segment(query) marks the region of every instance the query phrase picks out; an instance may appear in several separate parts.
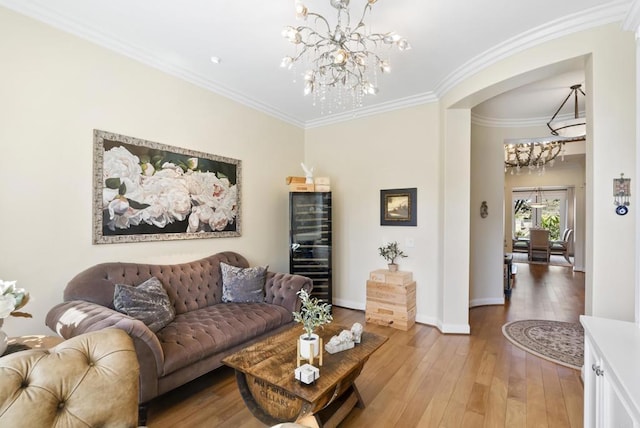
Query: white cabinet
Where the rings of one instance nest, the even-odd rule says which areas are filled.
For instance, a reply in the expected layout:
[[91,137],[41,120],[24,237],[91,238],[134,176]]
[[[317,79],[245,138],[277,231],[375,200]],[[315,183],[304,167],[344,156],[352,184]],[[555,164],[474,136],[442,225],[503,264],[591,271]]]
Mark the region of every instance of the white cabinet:
[[585,330],[585,349],[583,373],[584,379],[584,427],[621,428],[640,428],[640,329],[637,324],[614,320],[584,316],[579,318]]

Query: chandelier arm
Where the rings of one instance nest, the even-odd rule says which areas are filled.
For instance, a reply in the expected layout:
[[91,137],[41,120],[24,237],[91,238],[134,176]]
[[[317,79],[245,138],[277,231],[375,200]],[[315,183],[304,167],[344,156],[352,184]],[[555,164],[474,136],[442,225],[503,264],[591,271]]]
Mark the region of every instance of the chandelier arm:
[[361,27],[366,26],[364,23],[365,15],[366,17],[367,10],[372,10],[372,6],[371,4],[367,2],[365,5],[365,7],[363,9],[362,15],[357,26],[354,28],[357,29]]
[[[352,80],[346,78],[349,74],[353,75],[357,77],[356,75],[348,70],[344,70],[344,72],[347,76],[341,76],[340,70],[336,71],[337,70],[334,66],[330,68],[332,80],[323,83],[324,85],[331,86],[335,86],[335,84],[341,81],[346,85],[346,82]],[[356,83],[351,85],[346,89],[352,90],[358,86],[357,80]]]
[[556,117],[562,108],[566,103],[567,101],[575,91],[575,90],[576,89],[572,90],[571,91],[564,100],[554,114],[548,123],[551,123]]
[[298,33],[305,34],[308,39],[312,37],[316,37],[321,41],[317,43],[309,43],[302,40],[301,43],[306,45],[313,46],[317,45],[318,43],[325,42],[331,42],[332,44],[332,39],[321,34],[316,31],[312,28],[307,26],[301,26],[294,28]]
[[327,20],[323,16],[313,12],[308,12],[307,15],[315,17],[316,21],[319,20],[321,20],[325,24],[327,29],[327,33],[330,33],[331,31],[331,27]]

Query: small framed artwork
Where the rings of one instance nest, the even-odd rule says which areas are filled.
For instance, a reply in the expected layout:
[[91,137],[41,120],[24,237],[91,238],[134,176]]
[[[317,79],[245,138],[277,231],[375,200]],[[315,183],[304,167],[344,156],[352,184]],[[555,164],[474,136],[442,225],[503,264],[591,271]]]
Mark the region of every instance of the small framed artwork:
[[406,188],[404,189],[389,189],[380,191],[380,224],[386,226],[417,226],[417,188]]

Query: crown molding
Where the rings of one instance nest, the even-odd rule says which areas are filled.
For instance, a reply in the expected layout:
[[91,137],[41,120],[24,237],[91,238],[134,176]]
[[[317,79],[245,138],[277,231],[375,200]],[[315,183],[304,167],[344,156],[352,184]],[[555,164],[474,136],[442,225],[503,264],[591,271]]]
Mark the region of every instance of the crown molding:
[[[550,117],[518,118],[509,119],[488,117],[477,114],[472,111],[471,116],[471,123],[478,126],[500,128],[518,128],[540,126],[546,126],[549,121]],[[562,121],[569,120],[574,118],[574,114],[570,113],[560,114],[553,121]],[[582,111],[578,113],[580,117],[584,117],[585,113],[586,112]]]
[[68,18],[46,7],[35,6],[16,0],[0,0],[0,5],[19,13],[30,17],[154,68],[293,125],[307,129],[337,123],[413,106],[437,101],[450,90],[480,70],[523,50],[544,42],[593,27],[623,20],[626,16],[625,25],[637,27],[640,22],[640,0],[634,0],[629,13],[630,0],[616,0],[588,10],[555,20],[517,35],[473,58],[451,73],[437,85],[435,90],[416,95],[374,105],[356,110],[305,121],[283,112],[268,105],[177,65],[169,62],[154,53],[146,51],[140,47],[87,27],[82,23]]
[[220,84],[182,67],[165,60],[160,56],[141,47],[96,30],[47,8],[23,3],[17,0],[0,0],[0,5],[19,13],[45,23],[55,28],[83,39],[156,69],[230,99],[241,104],[257,110],[293,125],[303,128],[306,124],[298,119],[250,97]]
[[375,104],[371,106],[356,109],[345,112],[329,115],[316,119],[311,120],[306,122],[305,128],[309,129],[347,121],[401,109],[439,101],[437,96],[432,92],[419,94],[391,101]]
[[627,31],[631,31],[635,32],[636,39],[640,39],[640,0],[634,0],[628,13],[624,20],[622,25],[623,29]]
[[[447,76],[436,88],[434,92],[440,97],[471,76],[495,63],[531,47],[566,35],[598,26],[624,20],[629,8],[629,0],[615,0],[610,2],[569,16],[557,19],[524,32],[495,46],[471,59]],[[637,4],[640,0],[634,0]]]

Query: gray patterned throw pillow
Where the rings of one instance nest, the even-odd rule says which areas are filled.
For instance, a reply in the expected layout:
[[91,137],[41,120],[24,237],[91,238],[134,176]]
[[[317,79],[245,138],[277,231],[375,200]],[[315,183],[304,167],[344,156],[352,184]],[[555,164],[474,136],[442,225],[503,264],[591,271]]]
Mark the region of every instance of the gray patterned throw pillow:
[[139,320],[149,327],[153,332],[157,332],[174,319],[175,315],[175,311],[161,282],[155,276],[137,286],[133,286],[124,284],[116,284],[114,294],[114,306],[116,310]]
[[240,303],[263,302],[265,297],[264,290],[265,283],[268,266],[263,267],[259,266],[250,268],[241,268],[226,264],[222,262],[220,263],[222,274],[223,289],[222,298],[223,302],[230,303],[228,302]]

